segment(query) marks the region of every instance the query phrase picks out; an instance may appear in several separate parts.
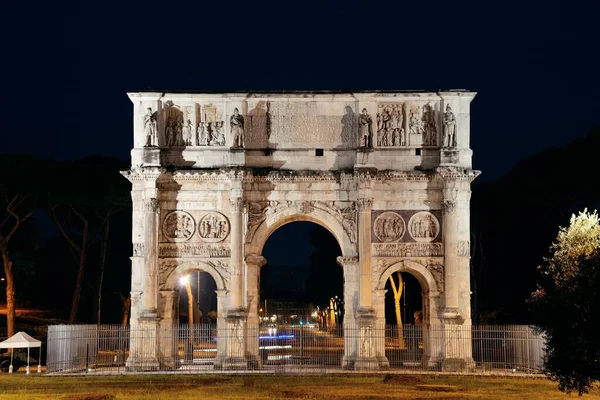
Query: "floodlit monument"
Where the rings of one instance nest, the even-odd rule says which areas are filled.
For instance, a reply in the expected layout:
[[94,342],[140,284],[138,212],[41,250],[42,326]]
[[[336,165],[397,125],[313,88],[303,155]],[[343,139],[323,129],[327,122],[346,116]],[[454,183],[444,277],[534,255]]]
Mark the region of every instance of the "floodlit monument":
[[471,355],[456,351],[454,343],[471,339],[467,330],[458,328],[470,326],[470,184],[479,173],[471,169],[472,152],[469,145],[470,103],[476,94],[467,91],[342,93],[312,92],[268,93],[129,93],[133,105],[134,139],[130,171],[122,172],[132,183],[133,213],[133,233],[131,326],[144,334],[132,338],[127,365],[130,369],[151,370],[172,359],[174,348],[160,345],[159,336],[178,323],[178,279],[193,271],[207,271],[216,281],[218,301],[218,327],[216,368],[260,367],[257,329],[259,318],[259,272],[266,261],[261,252],[269,236],[282,225],[297,221],[311,221],[324,227],[336,237],[343,255],[337,259],[344,276],[344,328],[357,333],[344,336],[344,354],[341,367],[352,369],[375,369],[387,367],[383,338],[374,327],[385,323],[384,298],[386,281],[396,270],[413,274],[421,284],[423,303],[423,335],[425,363],[437,363],[444,369],[465,369],[472,363]]

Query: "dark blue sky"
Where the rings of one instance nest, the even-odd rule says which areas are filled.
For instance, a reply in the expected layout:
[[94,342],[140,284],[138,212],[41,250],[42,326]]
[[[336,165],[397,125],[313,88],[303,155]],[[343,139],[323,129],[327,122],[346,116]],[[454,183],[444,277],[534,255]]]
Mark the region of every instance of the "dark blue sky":
[[3,45],[3,86],[7,89],[2,100],[3,141],[0,151],[29,153],[63,159],[76,158],[96,153],[127,158],[132,144],[132,108],[125,91],[152,89],[195,90],[327,89],[349,91],[356,89],[429,90],[463,88],[479,92],[472,106],[472,144],[475,168],[483,170],[482,180],[498,178],[523,157],[580,136],[600,124],[599,1],[403,1],[270,0],[238,2],[212,1],[179,2],[125,1],[3,2],[0,17]]

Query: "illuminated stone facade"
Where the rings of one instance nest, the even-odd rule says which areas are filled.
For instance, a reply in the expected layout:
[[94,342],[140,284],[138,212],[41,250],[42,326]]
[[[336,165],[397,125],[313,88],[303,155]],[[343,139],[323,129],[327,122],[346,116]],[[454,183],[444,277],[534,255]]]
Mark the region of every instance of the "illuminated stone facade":
[[177,323],[178,278],[194,270],[209,272],[217,283],[219,332],[226,332],[228,340],[218,341],[217,368],[236,368],[252,363],[258,366],[258,338],[246,327],[258,325],[259,272],[266,261],[261,254],[268,237],[280,226],[295,221],[311,221],[328,229],[336,237],[343,254],[337,261],[344,270],[345,326],[361,333],[354,338],[346,337],[343,367],[357,369],[386,368],[383,339],[373,335],[373,327],[384,323],[384,283],[395,270],[411,273],[419,280],[423,291],[424,333],[429,326],[438,325],[448,336],[438,345],[428,344],[425,353],[426,362],[468,366],[469,358],[454,356],[452,342],[453,326],[470,325],[469,230],[470,184],[479,172],[472,170],[469,137],[470,105],[475,93],[459,91],[429,93],[380,92],[372,93],[229,93],[211,94],[129,93],[133,105],[134,135],[131,170],[122,173],[132,182],[133,214],[132,300],[131,323],[149,331],[142,341],[133,342],[128,365],[133,369],[152,369],[169,358],[169,350],[145,342],[154,338],[158,329]]

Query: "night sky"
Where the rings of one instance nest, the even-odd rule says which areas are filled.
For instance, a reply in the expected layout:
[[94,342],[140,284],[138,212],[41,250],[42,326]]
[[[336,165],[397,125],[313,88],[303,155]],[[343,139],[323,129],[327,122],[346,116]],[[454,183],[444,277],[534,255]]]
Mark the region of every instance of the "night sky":
[[302,0],[288,1],[266,1],[252,2],[110,2],[3,2],[1,16],[3,39],[3,139],[0,152],[22,152],[62,159],[72,159],[96,153],[127,159],[132,145],[132,108],[125,92],[139,90],[262,90],[325,89],[347,91],[359,89],[426,90],[465,88],[479,93],[472,105],[472,147],[474,151],[474,168],[484,171],[480,181],[499,178],[519,160],[546,147],[559,145],[584,134],[600,122],[600,70],[598,66],[600,1],[448,1],[438,2]]

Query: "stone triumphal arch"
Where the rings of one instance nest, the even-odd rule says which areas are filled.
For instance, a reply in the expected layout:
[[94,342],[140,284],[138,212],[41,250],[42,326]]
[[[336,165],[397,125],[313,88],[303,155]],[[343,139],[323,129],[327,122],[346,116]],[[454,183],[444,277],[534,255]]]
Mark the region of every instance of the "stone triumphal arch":
[[[455,353],[452,342],[458,326],[470,326],[469,229],[470,184],[479,172],[471,169],[472,153],[469,146],[470,103],[475,94],[464,90],[430,93],[385,92],[336,94],[320,92],[191,94],[142,92],[128,94],[134,106],[134,145],[130,170],[123,173],[133,184],[133,233],[131,326],[145,334],[132,339],[128,365],[131,369],[154,369],[171,359],[173,350],[160,345],[159,332],[177,323],[178,278],[193,270],[207,271],[216,281],[218,301],[218,331],[216,368],[259,366],[257,331],[248,328],[259,323],[259,273],[266,261],[261,252],[269,236],[280,226],[295,221],[311,221],[324,227],[336,237],[343,255],[337,261],[343,269],[345,306],[344,329],[355,329],[358,334],[345,336],[343,368],[374,369],[387,367],[383,341],[372,329],[384,321],[385,280],[396,271],[410,272],[419,280],[423,293],[423,321],[427,362],[448,365],[469,363],[469,355]],[[431,326],[444,333],[444,340],[431,341],[426,332]]]

